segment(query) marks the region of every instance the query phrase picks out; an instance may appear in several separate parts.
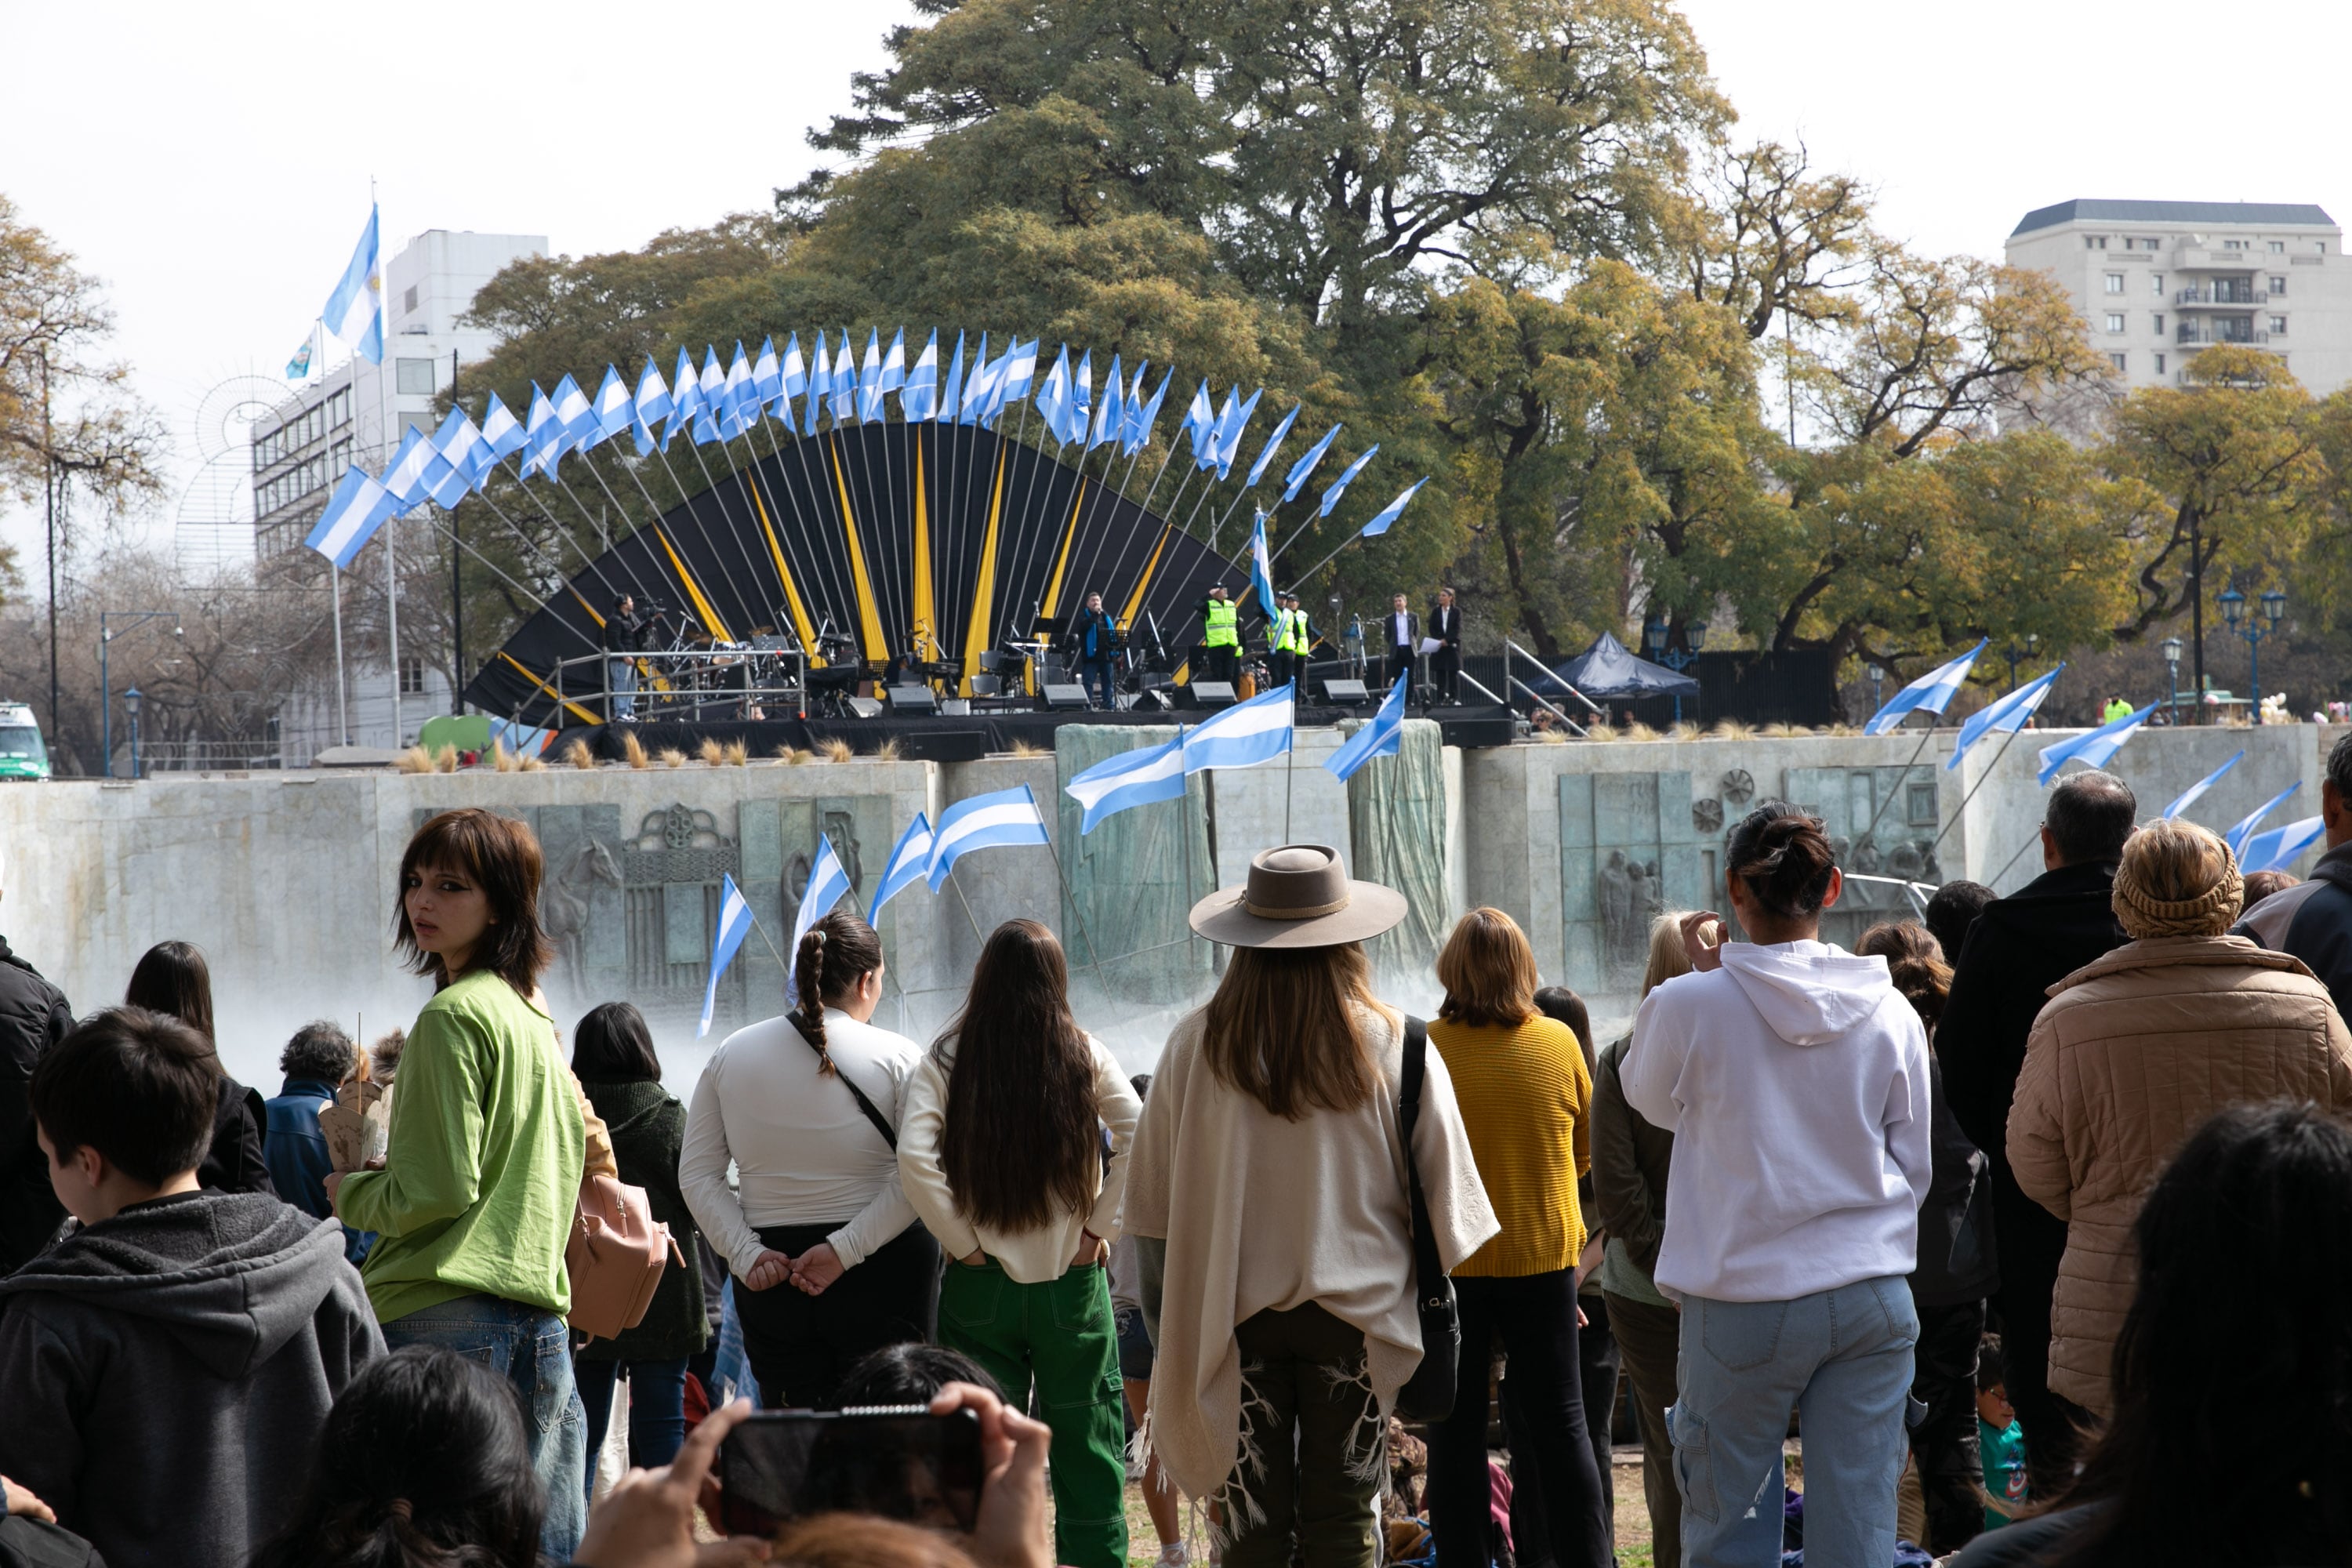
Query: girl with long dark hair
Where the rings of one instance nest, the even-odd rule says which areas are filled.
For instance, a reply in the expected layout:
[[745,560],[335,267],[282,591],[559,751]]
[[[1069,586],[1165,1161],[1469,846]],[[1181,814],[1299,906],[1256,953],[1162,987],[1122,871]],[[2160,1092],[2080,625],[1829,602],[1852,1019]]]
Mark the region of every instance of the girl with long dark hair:
[[1683,1484],[1683,1561],[1692,1568],[1767,1562],[1779,1548],[1780,1510],[1753,1504],[1780,1496],[1783,1443],[1793,1407],[1806,1432],[1807,1558],[1842,1568],[1891,1562],[1917,1319],[1907,1286],[1930,1177],[1929,1078],[1925,1027],[1879,957],[1858,957],[1818,939],[1822,914],[1838,900],[1843,882],[1822,821],[1795,806],[1773,801],[1755,808],[1730,834],[1724,866],[1730,902],[1748,941],[1704,947],[1697,935],[1713,912],[1686,914],[1683,926],[1695,973],[1662,984],[1643,1001],[1621,1073],[1625,1101],[1648,1122],[1674,1135],[1672,1189],[1654,1280],[1681,1308],[1679,1393],[1668,1420]]
[[837,910],[817,920],[800,940],[790,978],[793,1010],[735,1032],[713,1054],[692,1096],[679,1162],[679,1184],[705,1237],[734,1274],[734,1300],[753,1375],[769,1405],[831,1408],[845,1371],[877,1348],[930,1337],[939,1251],[899,1184],[896,1152],[910,1080],[922,1052],[913,1041],[871,1022],[884,996],[885,960],[880,938],[856,913]]
[[1018,1407],[1032,1392],[1052,1432],[1051,1469],[1055,1502],[1056,1562],[1070,1568],[1125,1568],[1128,1539],[1124,1510],[1124,1437],[1113,1314],[1105,1266],[1117,1228],[1129,1144],[1141,1105],[1114,1057],[1077,1025],[1068,1006],[1066,959],[1054,933],[1032,920],[1001,924],[984,943],[963,1008],[921,1060],[911,1082],[898,1157],[906,1194],[950,1258],[940,1297],[940,1340],[983,1365]]
[[[222,1071],[213,1141],[197,1173],[200,1186],[218,1191],[278,1194],[264,1157],[265,1103],[257,1091],[234,1079]],[[149,949],[134,968],[124,999],[126,1005],[177,1017],[217,1046],[208,964],[200,948],[182,941],[165,941]]]
[[391,1116],[384,1167],[326,1179],[339,1215],[348,1226],[379,1233],[362,1274],[388,1344],[451,1348],[484,1360],[510,1383],[525,1406],[531,1463],[549,1497],[541,1543],[548,1555],[564,1561],[580,1541],[587,1499],[584,1415],[574,1383],[567,1315],[572,1302],[564,1251],[589,1156],[590,1117],[563,1058],[538,982],[551,956],[538,914],[543,857],[529,826],[481,808],[439,813],[420,827],[403,857],[394,926],[400,949],[437,988],[409,1032]]

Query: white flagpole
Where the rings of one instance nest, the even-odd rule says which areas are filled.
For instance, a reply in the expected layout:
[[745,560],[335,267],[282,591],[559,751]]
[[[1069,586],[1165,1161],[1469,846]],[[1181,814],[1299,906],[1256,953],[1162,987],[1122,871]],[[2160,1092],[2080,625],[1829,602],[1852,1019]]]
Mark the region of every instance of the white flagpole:
[[330,560],[330,582],[336,659],[338,730],[341,744],[350,744],[350,732],[346,702],[346,684],[342,635],[340,612],[340,568]]
[[[392,749],[398,750],[402,745],[401,674],[397,612],[397,573],[394,545],[398,516],[385,520],[383,530],[387,596],[387,620],[392,702]],[[383,358],[379,357],[376,369],[379,395],[379,463],[388,465],[394,445],[391,437],[391,412],[384,380]],[[377,225],[378,258],[374,281],[380,338],[386,336],[383,330],[389,322],[380,214]],[[376,205],[375,181],[371,177],[372,209]]]

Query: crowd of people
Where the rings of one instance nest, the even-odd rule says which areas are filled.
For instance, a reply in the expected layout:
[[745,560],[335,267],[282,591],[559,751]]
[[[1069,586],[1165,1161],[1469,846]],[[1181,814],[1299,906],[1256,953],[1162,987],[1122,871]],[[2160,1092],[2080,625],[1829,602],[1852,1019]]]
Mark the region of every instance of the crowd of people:
[[[1613,1413],[1627,1386],[1658,1563],[1873,1567],[1942,1555],[1962,1563],[2323,1563],[2352,1557],[2352,740],[2327,759],[2326,854],[2310,881],[2251,893],[2224,842],[2179,820],[2137,826],[2132,792],[2110,773],[2077,773],[2048,797],[2042,875],[2008,899],[1965,881],[1843,949],[1822,939],[1844,882],[1822,821],[1774,801],[1732,826],[1722,863],[1728,908],[1658,916],[1632,1029],[1598,1050],[1583,1000],[1542,982],[1527,934],[1500,910],[1472,910],[1437,955],[1437,1016],[1416,1019],[1384,999],[1366,950],[1407,908],[1318,846],[1271,848],[1190,916],[1224,957],[1216,989],[1135,1079],[1074,1015],[1067,960],[1049,928],[1015,919],[986,938],[961,1009],[929,1045],[880,1027],[884,944],[853,912],[826,913],[792,952],[788,1011],[730,1036],[683,1106],[666,1089],[646,1020],[626,1001],[593,1008],[562,1042],[541,990],[541,853],[527,826],[483,810],[435,816],[404,854],[394,934],[433,998],[374,1054],[323,1022],[293,1036],[269,1100],[223,1073],[204,954],[174,941],[142,959],[120,1005],[85,1016],[1,943],[0,1563],[642,1565],[776,1560],[868,1568],[1124,1568],[1129,1478],[1139,1475],[1165,1568],[1189,1562],[1179,1500],[1197,1505],[1230,1568],[1365,1568],[1382,1558],[1395,1417],[1426,1437],[1426,1529],[1437,1568],[1612,1562]],[[975,1418],[987,1466],[976,1525],[952,1541],[864,1516],[803,1520],[774,1540],[709,1541],[714,1455],[751,1403],[710,1403],[722,1324],[768,1407],[919,1405]],[[583,1182],[635,1187],[688,1258],[617,1335],[577,1332],[567,1248]],[[623,1384],[632,1471],[599,1500],[592,1468]],[[381,1148],[341,1142],[337,1116],[389,1097]],[[1783,1475],[1791,1423],[1802,1447],[1802,1494]]]

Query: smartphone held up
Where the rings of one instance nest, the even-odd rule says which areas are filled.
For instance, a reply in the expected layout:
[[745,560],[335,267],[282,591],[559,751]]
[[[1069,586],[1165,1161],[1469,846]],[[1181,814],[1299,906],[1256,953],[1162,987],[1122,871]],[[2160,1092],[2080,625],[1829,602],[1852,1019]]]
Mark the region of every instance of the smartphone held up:
[[797,1519],[835,1511],[873,1514],[927,1527],[971,1531],[977,1518],[982,1478],[979,1421],[968,1410],[936,1415],[921,1405],[832,1411],[765,1411],[753,1414],[728,1434],[719,1452],[722,1527],[729,1534],[767,1536]]

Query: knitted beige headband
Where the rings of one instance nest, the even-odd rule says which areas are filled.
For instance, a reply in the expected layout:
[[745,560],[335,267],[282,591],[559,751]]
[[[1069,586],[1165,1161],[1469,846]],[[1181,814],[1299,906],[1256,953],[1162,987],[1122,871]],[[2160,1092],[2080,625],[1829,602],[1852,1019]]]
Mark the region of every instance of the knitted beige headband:
[[2243,880],[2233,856],[2225,860],[2223,876],[2193,899],[2166,900],[2155,896],[2143,880],[2140,859],[2127,853],[2116,877],[2111,894],[2111,906],[2128,934],[2135,939],[2221,934],[2236,921],[2242,904]]

